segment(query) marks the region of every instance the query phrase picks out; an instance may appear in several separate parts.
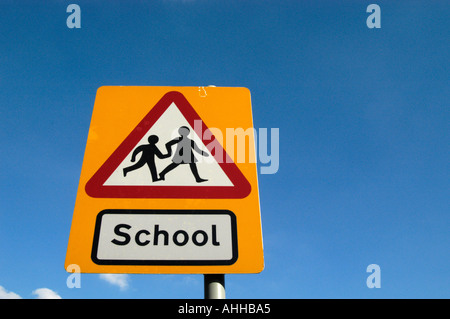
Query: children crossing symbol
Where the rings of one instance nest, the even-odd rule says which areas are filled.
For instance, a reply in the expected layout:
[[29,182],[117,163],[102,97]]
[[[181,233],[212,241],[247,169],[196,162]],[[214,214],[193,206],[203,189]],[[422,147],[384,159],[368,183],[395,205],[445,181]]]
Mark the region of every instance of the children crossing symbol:
[[[218,143],[210,143],[215,137],[204,140],[204,133],[208,128],[187,100],[181,93],[175,91],[165,94],[113,153],[86,184],[86,192],[93,197],[134,198],[243,198],[251,192],[251,186],[239,169]],[[199,131],[195,132],[194,127]]]

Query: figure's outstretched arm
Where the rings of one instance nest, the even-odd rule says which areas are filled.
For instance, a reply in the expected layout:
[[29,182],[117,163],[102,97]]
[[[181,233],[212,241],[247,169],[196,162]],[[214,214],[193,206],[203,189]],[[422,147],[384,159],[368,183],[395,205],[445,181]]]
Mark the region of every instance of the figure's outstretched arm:
[[166,143],[166,145],[167,155],[163,155],[164,157],[165,158],[170,157],[172,154],[172,146],[180,141],[179,137],[174,139]]
[[155,146],[154,153],[158,158],[165,158],[164,156],[159,149]]
[[137,147],[133,152],[131,160],[131,162],[134,162],[137,155],[139,153],[142,151],[143,151],[143,146],[145,145],[140,145],[142,146]]
[[206,152],[201,150],[192,139],[192,147],[195,151],[203,156],[207,157],[210,155]]
[[170,157],[172,152],[170,146],[167,150],[167,154],[162,154],[160,150],[156,147],[155,152],[155,154],[158,158],[162,159]]

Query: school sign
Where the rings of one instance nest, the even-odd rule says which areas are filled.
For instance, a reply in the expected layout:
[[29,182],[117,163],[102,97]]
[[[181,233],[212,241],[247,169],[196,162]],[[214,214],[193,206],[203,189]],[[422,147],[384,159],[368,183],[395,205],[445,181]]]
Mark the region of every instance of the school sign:
[[[258,273],[264,268],[256,162],[254,137],[248,128],[253,128],[250,93],[247,88],[193,87],[100,87],[97,93],[89,131],[69,239],[65,265],[77,264],[84,273]],[[245,130],[245,137],[235,135]]]

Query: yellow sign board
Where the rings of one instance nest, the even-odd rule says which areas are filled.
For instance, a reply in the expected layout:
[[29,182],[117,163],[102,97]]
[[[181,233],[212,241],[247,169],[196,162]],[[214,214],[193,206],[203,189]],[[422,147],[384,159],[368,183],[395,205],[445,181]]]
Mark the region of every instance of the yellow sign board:
[[264,265],[255,148],[255,139],[252,118],[250,91],[245,88],[213,87],[105,87],[98,89],[89,131],[73,217],[65,265],[77,264],[84,273],[256,273],[262,271]]

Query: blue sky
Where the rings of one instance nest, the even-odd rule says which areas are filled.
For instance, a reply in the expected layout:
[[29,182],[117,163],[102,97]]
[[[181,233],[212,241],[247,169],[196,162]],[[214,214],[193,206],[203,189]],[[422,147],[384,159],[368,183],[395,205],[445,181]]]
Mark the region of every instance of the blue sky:
[[[255,128],[280,128],[280,167],[276,174],[259,176],[265,259],[265,271],[256,275],[226,275],[227,298],[450,298],[449,181],[449,2],[443,1],[260,1],[154,0],[150,1],[1,1],[0,6],[0,99],[1,129],[0,294],[25,298],[48,297],[46,288],[64,298],[203,298],[203,277],[199,275],[128,275],[109,282],[97,274],[81,274],[81,288],[67,288],[64,261],[85,145],[97,88],[104,85],[179,86],[244,86],[251,90]],[[381,7],[381,29],[368,29],[366,7],[373,2]],[[68,29],[66,8],[72,2],[81,7],[81,29]],[[368,289],[366,267],[377,263],[381,270],[381,288]]]

